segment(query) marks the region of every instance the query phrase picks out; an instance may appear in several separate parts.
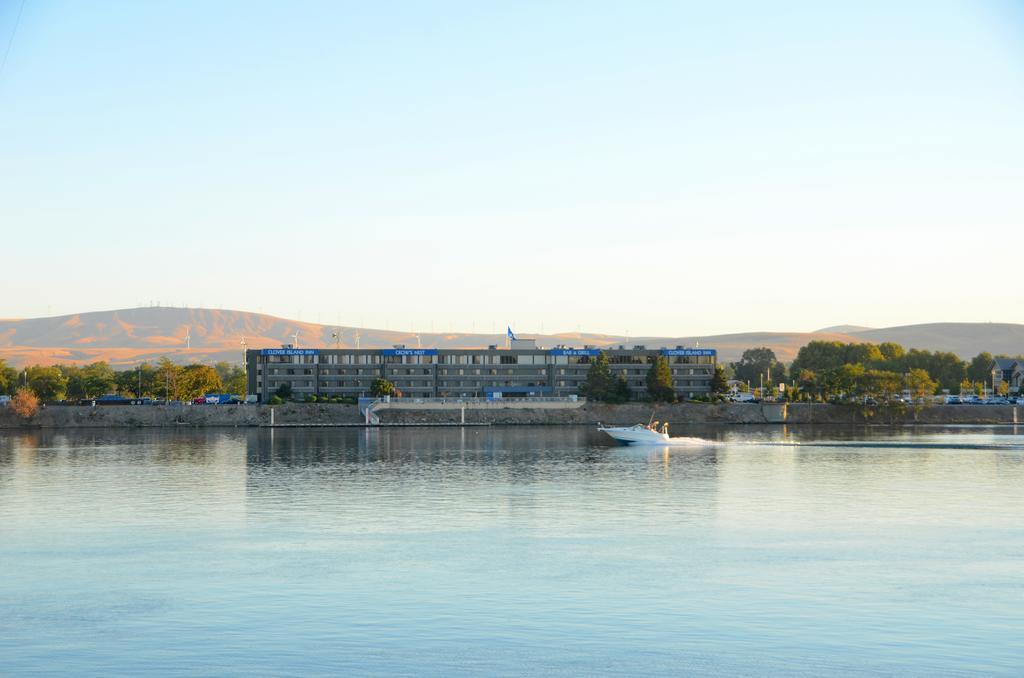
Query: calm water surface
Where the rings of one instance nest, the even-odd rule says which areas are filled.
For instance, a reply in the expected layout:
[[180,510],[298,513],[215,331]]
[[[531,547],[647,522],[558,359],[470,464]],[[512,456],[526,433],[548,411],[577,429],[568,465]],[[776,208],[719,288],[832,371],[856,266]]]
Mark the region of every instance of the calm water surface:
[[893,431],[741,428],[685,431],[709,442],[670,448],[618,448],[586,428],[471,428],[461,429],[0,433],[0,675],[596,675],[1024,675],[1024,428]]

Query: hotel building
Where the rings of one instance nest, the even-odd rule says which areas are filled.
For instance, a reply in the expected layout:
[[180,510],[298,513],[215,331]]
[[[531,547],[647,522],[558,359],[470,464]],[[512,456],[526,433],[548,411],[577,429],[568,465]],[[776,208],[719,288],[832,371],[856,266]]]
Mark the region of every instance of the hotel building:
[[684,347],[652,349],[637,347],[537,348],[532,340],[513,341],[511,348],[461,349],[409,348],[402,346],[387,349],[313,348],[247,349],[248,393],[265,402],[284,384],[289,385],[296,400],[312,394],[318,397],[358,397],[370,395],[374,380],[382,378],[392,382],[404,397],[490,397],[568,396],[578,394],[591,364],[602,351],[607,354],[613,376],[625,375],[633,399],[645,398],[647,372],[657,357],[664,356],[668,360],[677,394],[684,399],[709,394],[717,357],[714,349]]

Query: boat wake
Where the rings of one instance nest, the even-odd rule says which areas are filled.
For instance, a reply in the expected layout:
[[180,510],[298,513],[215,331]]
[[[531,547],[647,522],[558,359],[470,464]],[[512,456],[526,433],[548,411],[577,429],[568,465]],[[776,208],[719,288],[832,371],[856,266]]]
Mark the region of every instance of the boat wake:
[[955,442],[923,441],[919,442],[899,440],[879,441],[790,440],[715,440],[696,437],[672,437],[664,441],[636,442],[626,445],[632,448],[666,448],[753,447],[797,447],[807,449],[821,448],[830,449],[848,449],[862,451],[876,449],[949,450],[974,450],[1019,452],[1024,450],[1024,442],[1015,441],[997,442]]
[[707,439],[695,437],[670,437],[667,441],[660,443],[660,445],[680,447],[705,447],[718,446],[723,445],[721,441]]

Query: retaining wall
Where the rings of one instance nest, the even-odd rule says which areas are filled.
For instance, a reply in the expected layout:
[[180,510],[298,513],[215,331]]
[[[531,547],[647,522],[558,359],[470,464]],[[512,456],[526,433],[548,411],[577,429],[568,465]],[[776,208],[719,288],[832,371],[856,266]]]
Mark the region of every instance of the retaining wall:
[[[636,403],[617,405],[588,403],[562,408],[516,406],[512,408],[495,407],[465,408],[465,423],[471,424],[573,425],[586,424],[630,425],[648,421],[653,413],[655,419],[673,424],[888,424],[1003,424],[1024,423],[1024,408],[997,406],[858,407],[800,403],[796,404],[694,403],[667,405]],[[28,422],[21,421],[7,408],[0,408],[0,428],[194,427],[271,426],[272,411],[275,426],[360,426],[364,420],[357,406],[334,404],[288,404],[278,406],[252,405],[221,406],[148,406],[50,407],[42,409]],[[382,424],[459,424],[462,415],[461,408],[435,409],[393,407],[376,412]]]

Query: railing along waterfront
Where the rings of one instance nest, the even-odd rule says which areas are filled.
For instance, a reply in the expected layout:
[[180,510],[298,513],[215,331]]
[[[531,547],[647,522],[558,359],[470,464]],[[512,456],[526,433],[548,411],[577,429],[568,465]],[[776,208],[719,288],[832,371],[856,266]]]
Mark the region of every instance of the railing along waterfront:
[[474,405],[497,406],[512,404],[549,403],[577,403],[582,404],[586,403],[586,398],[574,396],[557,397],[553,396],[535,396],[531,397],[493,398],[463,397],[410,397],[392,398],[388,400],[379,399],[372,404],[376,406],[383,405],[420,404]]

